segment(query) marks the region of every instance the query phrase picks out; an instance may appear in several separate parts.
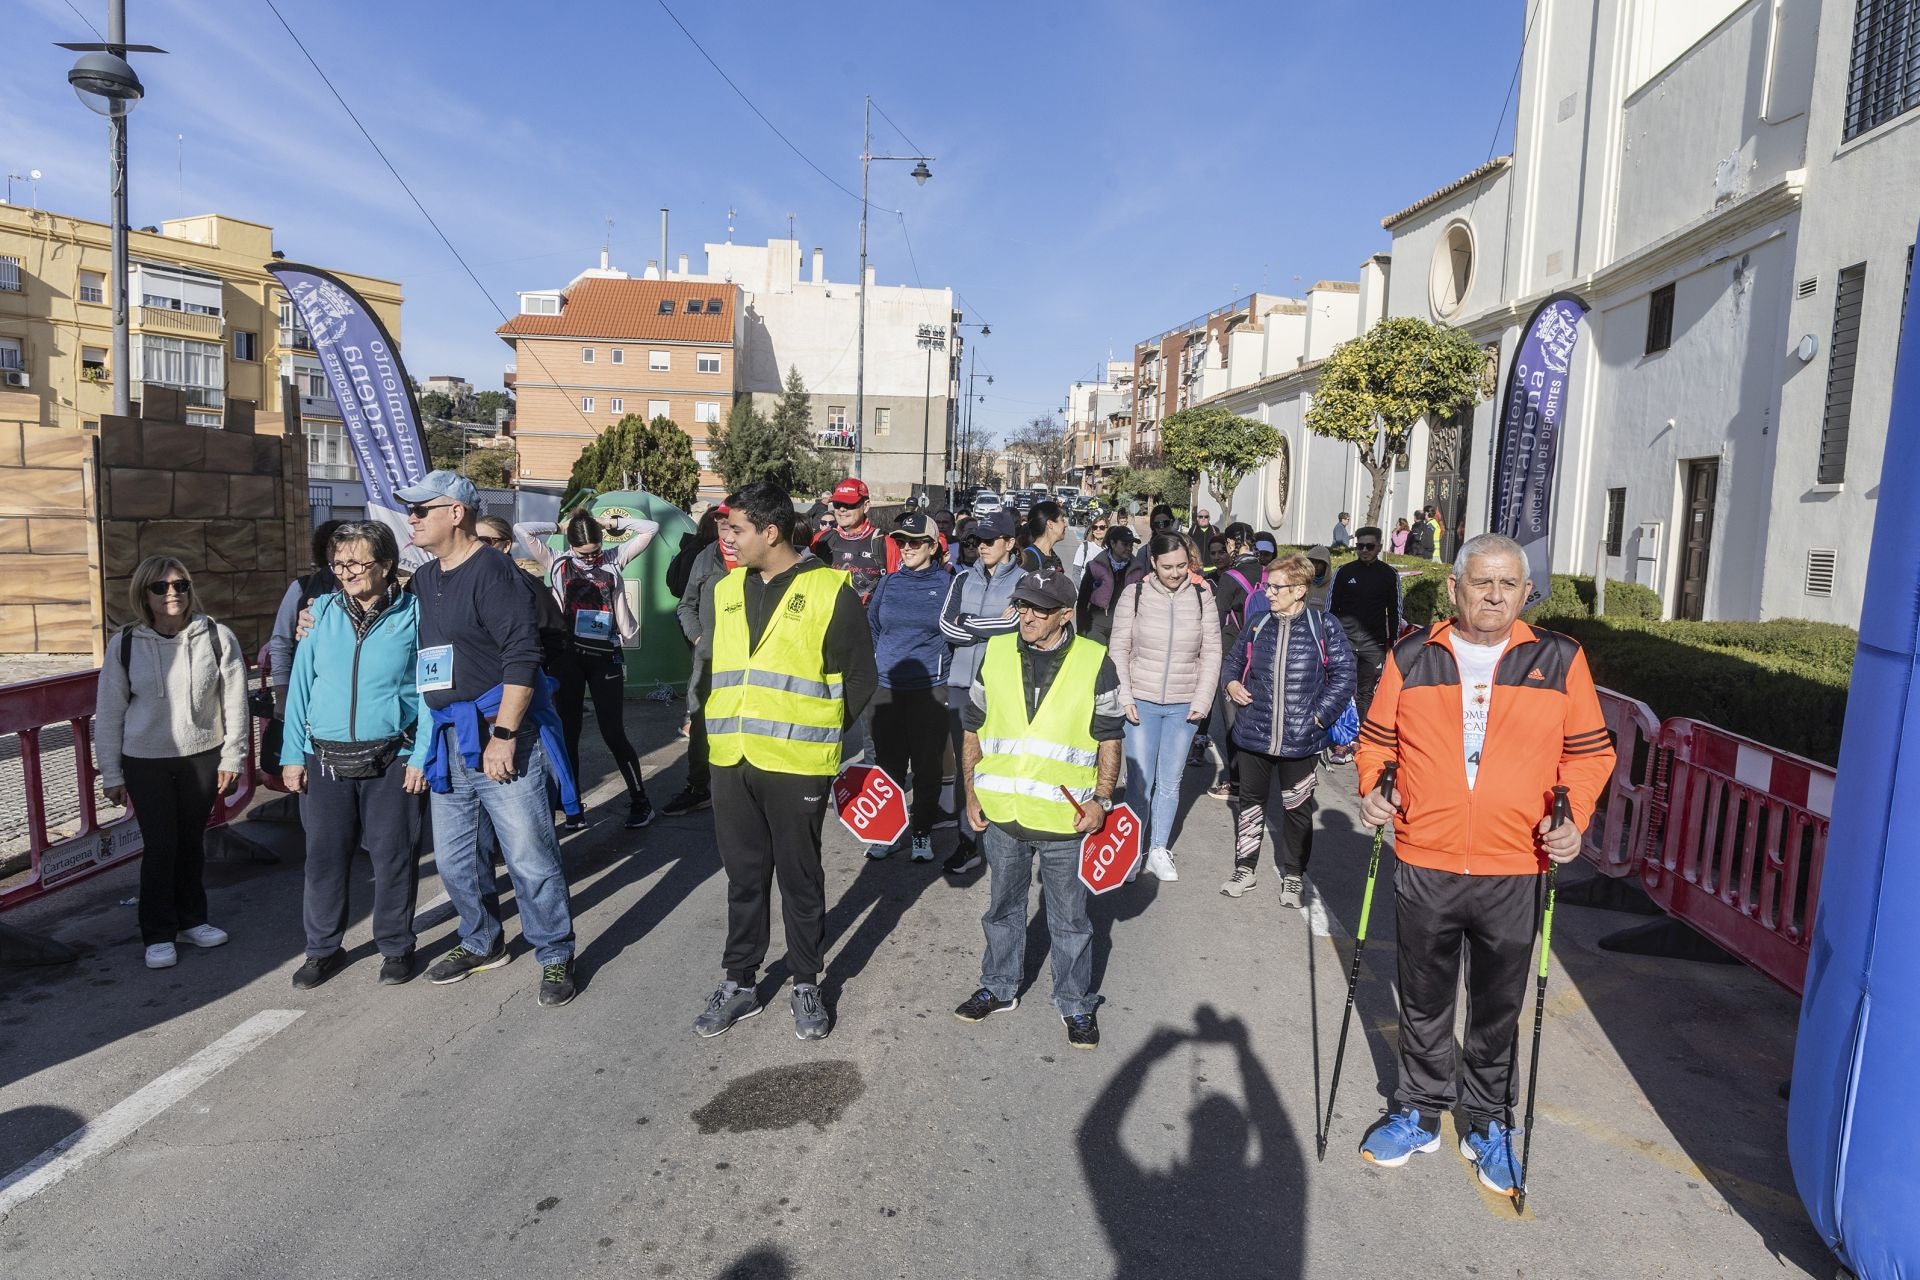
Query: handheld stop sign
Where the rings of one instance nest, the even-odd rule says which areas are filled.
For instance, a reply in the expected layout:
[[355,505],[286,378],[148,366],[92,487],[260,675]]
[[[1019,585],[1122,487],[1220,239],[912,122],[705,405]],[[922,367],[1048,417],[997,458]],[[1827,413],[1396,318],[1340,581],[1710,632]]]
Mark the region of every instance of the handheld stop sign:
[[906,832],[910,820],[904,793],[894,778],[876,766],[856,764],[845,768],[833,781],[832,793],[835,810],[841,822],[856,838],[872,844],[891,845]]
[[[1106,893],[1122,885],[1142,855],[1141,824],[1137,814],[1125,803],[1107,811],[1103,825],[1083,838],[1079,868],[1079,879],[1095,895]],[[1062,793],[1070,803],[1079,804],[1068,790],[1062,786]]]

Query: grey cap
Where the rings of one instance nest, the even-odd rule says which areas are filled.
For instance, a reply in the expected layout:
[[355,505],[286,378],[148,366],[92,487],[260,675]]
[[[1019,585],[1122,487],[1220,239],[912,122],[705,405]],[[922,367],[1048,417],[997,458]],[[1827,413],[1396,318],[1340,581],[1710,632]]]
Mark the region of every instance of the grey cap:
[[1055,570],[1028,571],[1016,584],[1010,596],[1014,602],[1034,605],[1051,610],[1070,608],[1076,604],[1077,594],[1074,583],[1066,572]]
[[447,499],[461,504],[472,510],[478,509],[478,490],[470,479],[448,470],[436,470],[428,473],[416,484],[396,490],[394,496],[406,503],[426,503],[438,499]]

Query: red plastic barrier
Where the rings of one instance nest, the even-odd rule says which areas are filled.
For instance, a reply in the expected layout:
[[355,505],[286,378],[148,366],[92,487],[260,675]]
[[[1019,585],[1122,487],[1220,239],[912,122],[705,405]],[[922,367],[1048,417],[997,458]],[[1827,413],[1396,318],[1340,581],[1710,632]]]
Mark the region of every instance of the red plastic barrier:
[[[0,734],[17,737],[24,781],[30,871],[26,879],[0,891],[0,911],[27,901],[138,856],[144,846],[131,812],[104,825],[99,822],[99,801],[92,749],[92,728],[98,680],[97,669],[0,687]],[[74,793],[55,793],[64,815],[77,801],[78,828],[54,834],[50,820],[41,738],[44,729],[65,723],[73,728]],[[258,724],[249,736],[246,762],[234,794],[217,803],[208,827],[221,826],[244,809],[253,797]]]
[[1654,809],[1654,777],[1661,724],[1647,704],[1601,687],[1598,692],[1606,726],[1612,735],[1617,756],[1613,775],[1595,810],[1594,817],[1583,836],[1582,854],[1604,874],[1618,878],[1636,874],[1648,848],[1649,825]]
[[1654,808],[1662,821],[1649,834],[1650,849],[1641,869],[1643,884],[1655,903],[1750,965],[1797,993],[1802,991],[1828,833],[1835,778],[1832,768],[1691,719],[1669,719],[1661,729]]

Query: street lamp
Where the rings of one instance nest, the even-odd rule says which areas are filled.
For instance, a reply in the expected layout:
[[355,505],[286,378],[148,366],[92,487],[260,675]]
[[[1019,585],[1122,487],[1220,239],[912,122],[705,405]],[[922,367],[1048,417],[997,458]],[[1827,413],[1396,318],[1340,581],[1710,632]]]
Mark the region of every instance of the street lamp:
[[934,157],[871,155],[871,95],[865,99],[864,135],[863,140],[860,239],[858,347],[856,379],[856,419],[854,476],[862,476],[866,420],[864,414],[864,348],[867,302],[867,248],[869,169],[871,161],[913,161],[915,166],[910,175],[922,186],[932,175],[927,162]]
[[113,325],[112,356],[114,414],[123,418],[131,411],[127,286],[128,267],[127,154],[127,117],[144,94],[144,87],[124,55],[130,52],[161,53],[166,51],[150,45],[127,45],[125,35],[125,0],[109,0],[107,41],[102,44],[60,42],[59,47],[82,53],[67,76],[82,104],[109,120],[111,167],[110,175]]

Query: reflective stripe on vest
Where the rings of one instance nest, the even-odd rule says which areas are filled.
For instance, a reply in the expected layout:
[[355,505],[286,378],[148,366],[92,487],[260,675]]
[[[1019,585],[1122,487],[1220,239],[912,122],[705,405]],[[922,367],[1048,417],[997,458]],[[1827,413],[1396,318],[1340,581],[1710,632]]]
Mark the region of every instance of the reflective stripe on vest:
[[739,567],[714,583],[714,633],[710,691],[701,708],[707,722],[710,763],[727,767],[746,761],[770,772],[829,777],[839,770],[844,713],[842,677],[823,671],[824,642],[839,590],[849,581],[847,572],[819,568],[796,574],[768,620],[758,646],[750,650],[745,608],[745,569]]
[[1035,715],[1029,721],[1018,635],[1004,634],[989,640],[978,677],[986,693],[986,718],[977,735],[983,753],[972,778],[982,811],[990,821],[1046,833],[1072,833],[1077,814],[1060,793],[1063,786],[1082,802],[1093,795],[1099,744],[1090,736],[1098,677],[1106,652],[1104,645],[1076,635]]

